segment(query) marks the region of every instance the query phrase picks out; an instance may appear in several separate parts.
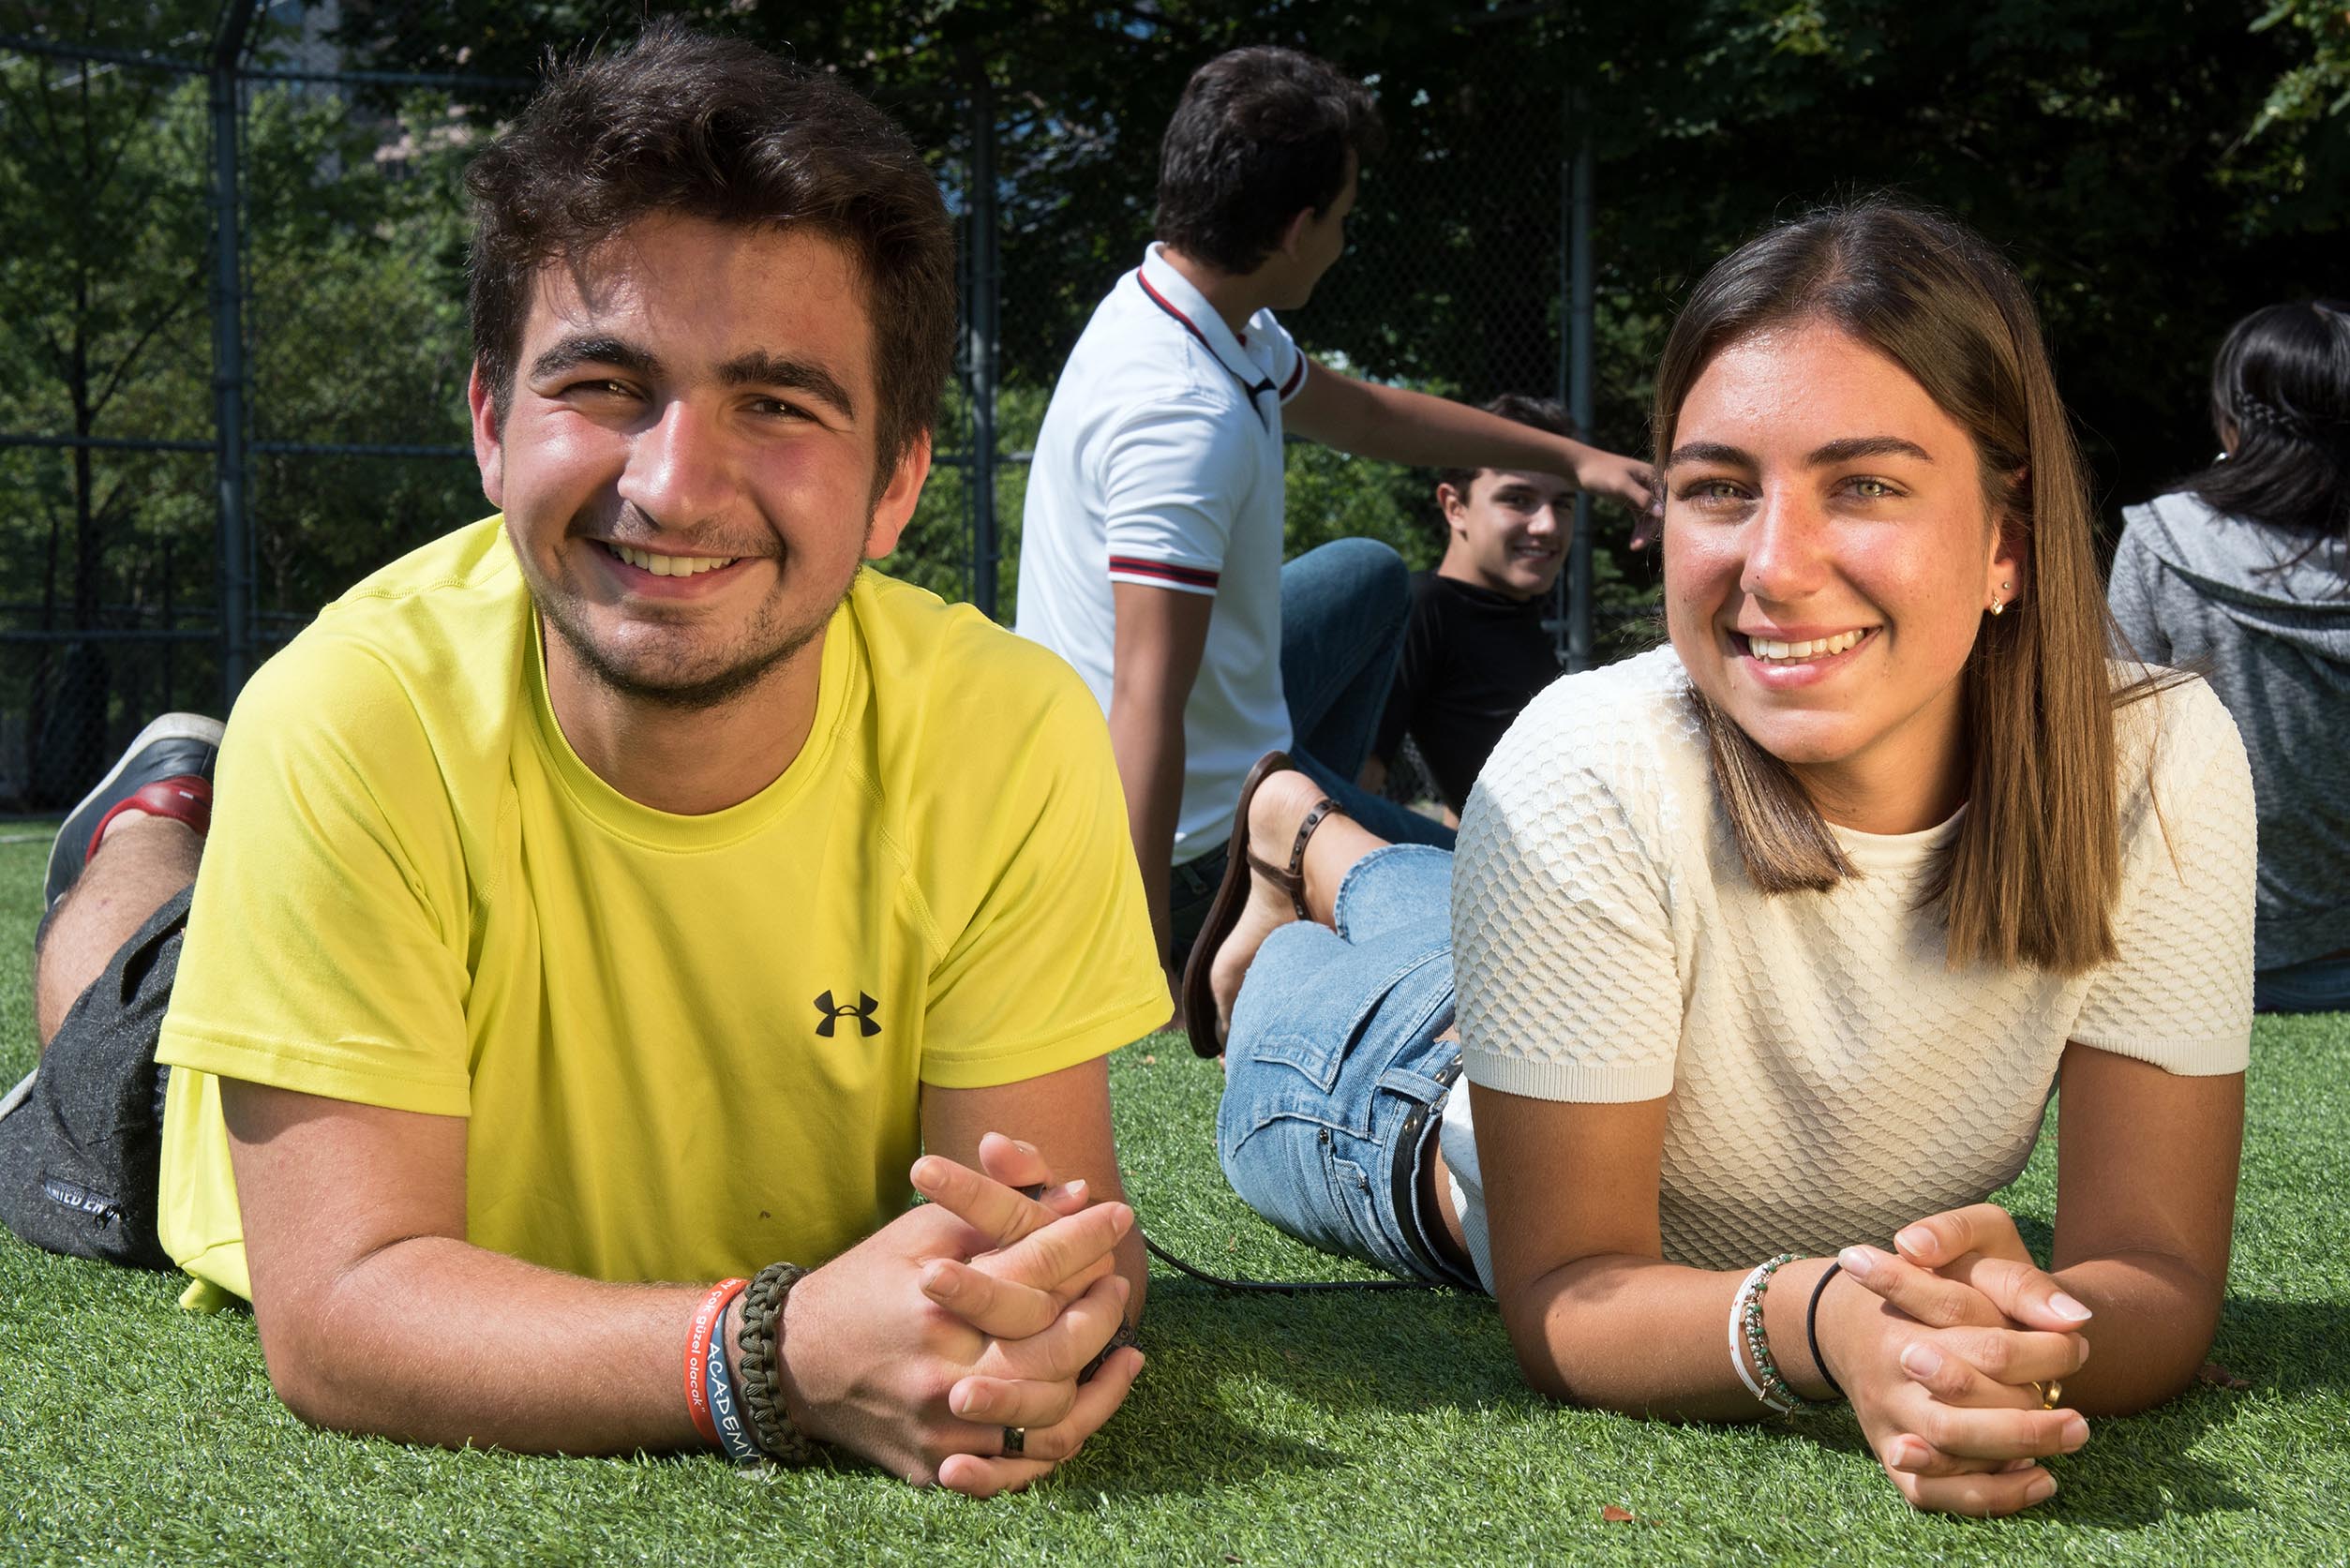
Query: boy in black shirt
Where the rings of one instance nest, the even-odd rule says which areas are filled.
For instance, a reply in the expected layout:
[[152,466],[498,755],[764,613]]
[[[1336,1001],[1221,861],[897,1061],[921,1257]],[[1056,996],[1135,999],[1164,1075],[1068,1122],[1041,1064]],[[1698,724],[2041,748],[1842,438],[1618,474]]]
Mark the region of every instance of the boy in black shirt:
[[[1570,481],[1530,470],[1440,470],[1436,500],[1448,534],[1445,553],[1437,569],[1414,576],[1413,604],[1394,685],[1360,783],[1380,790],[1407,733],[1414,742],[1454,824],[1484,762],[1521,709],[1560,672],[1552,642],[1542,627],[1544,613],[1572,536],[1574,488]],[[1486,411],[1555,434],[1576,437],[1575,424],[1556,402],[1507,393],[1486,405]]]

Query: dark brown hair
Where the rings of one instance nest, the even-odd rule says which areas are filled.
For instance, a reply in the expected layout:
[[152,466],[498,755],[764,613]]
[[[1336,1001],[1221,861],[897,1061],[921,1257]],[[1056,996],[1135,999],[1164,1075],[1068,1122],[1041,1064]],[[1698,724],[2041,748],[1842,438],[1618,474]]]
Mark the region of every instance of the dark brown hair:
[[1358,82],[1315,56],[1281,48],[1259,47],[1231,51],[1201,67],[1190,80],[1161,141],[1156,235],[1161,242],[1230,274],[1251,273],[1279,245],[1286,226],[1302,211],[1324,215],[1345,188],[1348,156],[1366,163],[1384,146],[1384,130],[1369,92]]
[[648,217],[682,215],[726,225],[816,231],[848,248],[860,266],[875,340],[876,485],[885,485],[913,443],[933,426],[953,356],[957,304],[951,229],[936,186],[906,135],[884,114],[839,82],[787,64],[745,42],[699,35],[673,22],[656,23],[621,52],[558,65],[517,121],[470,166],[474,218],[469,301],[476,358],[499,411],[509,407],[534,278],[550,261],[579,266],[600,246]]
[[[1987,243],[1947,217],[1880,198],[1820,211],[1769,231],[1717,264],[1700,283],[1673,327],[1660,366],[1654,417],[1656,460],[1661,473],[1688,393],[1718,351],[1766,328],[1819,320],[1893,360],[1972,438],[1986,504],[2022,563],[2018,595],[2003,616],[1984,617],[1965,671],[1969,807],[1928,889],[1946,917],[1950,963],[2028,964],[2075,974],[2115,955],[2111,913],[2121,881],[2114,706],[2148,689],[2143,681],[2116,691],[2088,486],[2027,288]],[[1854,871],[1792,771],[1692,690],[1709,738],[1715,784],[1748,873],[1766,892],[1828,889]]]
[[[1581,434],[1571,415],[1560,402],[1513,392],[1501,394],[1484,405],[1483,411],[1549,433],[1579,440]],[[1451,485],[1465,498],[1476,475],[1487,470],[1481,468],[1445,468],[1435,470],[1438,484]]]

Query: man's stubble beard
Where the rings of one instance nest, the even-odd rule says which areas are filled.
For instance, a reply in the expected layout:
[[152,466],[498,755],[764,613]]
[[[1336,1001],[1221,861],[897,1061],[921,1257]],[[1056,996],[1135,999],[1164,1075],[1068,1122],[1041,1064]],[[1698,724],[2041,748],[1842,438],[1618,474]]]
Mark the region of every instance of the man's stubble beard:
[[554,630],[591,679],[618,696],[678,711],[705,711],[741,695],[803,650],[823,632],[865,567],[860,560],[818,616],[783,630],[777,641],[766,642],[773,617],[764,608],[743,639],[752,650],[728,666],[700,678],[668,681],[647,678],[625,666],[594,642],[579,617],[571,614],[571,602],[540,592],[536,584],[530,584],[531,598],[542,622]]

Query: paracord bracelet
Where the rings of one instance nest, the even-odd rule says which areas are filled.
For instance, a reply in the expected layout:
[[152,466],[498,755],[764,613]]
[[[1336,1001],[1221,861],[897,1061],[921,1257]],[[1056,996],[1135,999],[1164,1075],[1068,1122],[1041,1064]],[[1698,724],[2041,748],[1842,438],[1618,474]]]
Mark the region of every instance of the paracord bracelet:
[[779,1464],[803,1467],[817,1456],[815,1442],[792,1426],[781,1396],[780,1379],[782,1320],[789,1291],[809,1271],[794,1263],[775,1262],[759,1271],[744,1293],[741,1325],[738,1331],[743,1401],[750,1416],[753,1436],[767,1457]]

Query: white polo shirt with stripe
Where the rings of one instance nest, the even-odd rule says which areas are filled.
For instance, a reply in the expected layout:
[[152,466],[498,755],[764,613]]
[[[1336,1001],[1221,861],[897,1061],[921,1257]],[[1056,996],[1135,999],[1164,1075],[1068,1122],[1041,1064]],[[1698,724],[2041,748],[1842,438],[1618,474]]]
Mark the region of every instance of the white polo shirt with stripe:
[[1155,246],[1101,302],[1065,366],[1043,422],[1025,496],[1015,631],[1058,651],[1084,678],[1106,713],[1113,694],[1113,581],[1215,597],[1205,650],[1185,714],[1186,770],[1173,860],[1177,865],[1219,847],[1228,837],[1241,784],[1256,757],[1293,739],[1280,670],[1284,489],[1281,406],[1305,384],[1309,362],[1268,310],[1256,313],[1239,338]]

